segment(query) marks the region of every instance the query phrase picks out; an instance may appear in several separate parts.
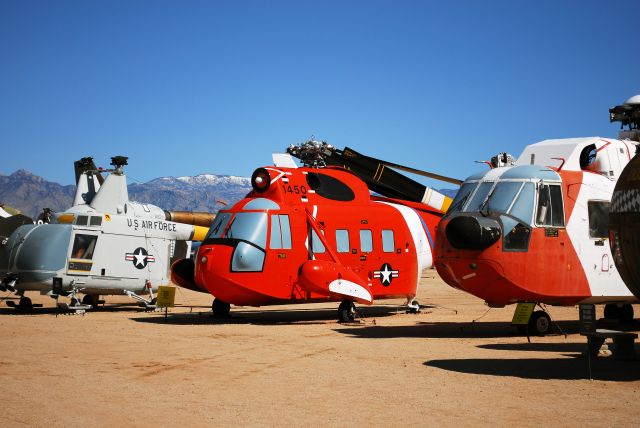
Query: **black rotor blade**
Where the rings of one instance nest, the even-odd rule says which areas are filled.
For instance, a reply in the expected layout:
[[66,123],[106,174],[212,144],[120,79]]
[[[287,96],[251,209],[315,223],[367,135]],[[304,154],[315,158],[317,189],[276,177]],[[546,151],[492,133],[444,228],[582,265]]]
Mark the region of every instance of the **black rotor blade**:
[[463,183],[463,181],[458,179],[437,174],[390,162],[366,156],[361,155],[346,146],[343,152],[343,156],[347,157],[350,155],[344,153],[348,151],[355,153],[359,156],[363,157],[367,157],[374,161],[389,167],[430,178],[454,184],[459,185]]
[[361,154],[348,148],[342,151],[336,151],[324,159],[327,165],[341,166],[349,170],[367,183],[368,187],[375,192],[388,197],[413,201],[420,203],[427,187],[389,168],[387,168],[377,160]]

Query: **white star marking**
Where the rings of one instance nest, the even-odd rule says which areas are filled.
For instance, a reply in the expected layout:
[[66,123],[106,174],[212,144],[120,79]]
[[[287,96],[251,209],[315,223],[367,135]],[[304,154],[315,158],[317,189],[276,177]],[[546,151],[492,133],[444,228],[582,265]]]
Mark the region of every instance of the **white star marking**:
[[139,266],[138,265],[144,266],[145,261],[146,257],[143,253],[142,255],[142,251],[143,250],[139,249],[137,254],[135,253],[133,254],[135,258],[135,266]]
[[385,270],[380,271],[380,273],[382,276],[382,283],[390,283],[391,281],[391,275],[392,271],[390,270],[388,265],[385,265]]

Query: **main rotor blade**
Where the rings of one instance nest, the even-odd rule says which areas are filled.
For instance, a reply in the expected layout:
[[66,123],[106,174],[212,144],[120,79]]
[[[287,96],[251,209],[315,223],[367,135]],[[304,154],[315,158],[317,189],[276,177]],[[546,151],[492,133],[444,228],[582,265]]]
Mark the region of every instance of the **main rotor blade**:
[[[407,172],[450,183],[458,185],[462,185],[463,181],[458,179],[437,174],[417,169],[394,163],[367,156],[371,159],[377,162],[386,166]],[[344,153],[350,151],[356,153],[355,151],[347,147],[346,146],[343,152],[347,158],[349,155]]]
[[437,174],[413,168],[389,162],[383,161],[379,161],[389,167],[430,178],[454,184],[460,185],[464,182],[458,179]]

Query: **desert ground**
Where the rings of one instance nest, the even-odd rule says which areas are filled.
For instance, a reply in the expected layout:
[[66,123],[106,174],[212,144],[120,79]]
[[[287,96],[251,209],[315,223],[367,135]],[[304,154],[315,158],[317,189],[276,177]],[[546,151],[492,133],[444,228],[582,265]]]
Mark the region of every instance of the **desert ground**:
[[[421,314],[406,314],[400,301],[382,301],[371,307],[360,307],[361,316],[356,323],[345,325],[336,322],[337,303],[232,309],[233,318],[222,320],[210,317],[211,296],[179,289],[176,294],[178,306],[169,310],[166,322],[163,312],[144,312],[125,297],[108,297],[104,308],[81,315],[56,315],[53,299],[35,295],[30,297],[46,306],[24,316],[0,304],[0,395],[4,409],[0,416],[0,426],[231,426],[407,426],[637,426],[640,413],[640,360],[617,361],[605,352],[595,359],[582,356],[587,340],[578,334],[577,308],[550,308],[551,314],[565,334],[528,338],[518,335],[510,323],[514,307],[488,310],[481,300],[449,287],[431,270],[425,274],[417,295],[423,308]],[[640,324],[629,327],[640,331]]]

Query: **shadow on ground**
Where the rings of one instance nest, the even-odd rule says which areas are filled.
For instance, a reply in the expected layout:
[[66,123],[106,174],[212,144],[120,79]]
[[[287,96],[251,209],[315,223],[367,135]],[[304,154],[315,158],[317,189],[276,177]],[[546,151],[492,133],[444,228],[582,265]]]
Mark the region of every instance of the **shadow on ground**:
[[[529,379],[547,380],[551,379],[562,380],[570,380],[589,379],[589,359],[578,354],[571,358],[561,358],[539,359],[530,358],[514,359],[459,359],[433,360],[425,362],[424,366],[462,373],[496,376],[508,376]],[[630,361],[620,361],[610,357],[591,358],[591,378],[595,380],[625,382],[640,380],[640,361],[636,360]]]
[[[576,353],[578,354],[585,350],[586,346],[586,339],[582,342],[574,342],[544,343],[535,341],[531,343],[509,343],[489,344],[477,345],[478,348],[494,350],[511,351],[538,352],[569,353]],[[536,340],[542,340],[541,338]]]
[[[477,338],[488,338],[522,336],[509,322],[481,322],[439,322],[427,323],[423,322],[407,326],[378,326],[374,325],[361,327],[348,327],[335,329],[341,333],[362,338],[388,338],[407,337],[430,338],[458,338],[462,337]],[[579,329],[578,321],[560,321],[558,324],[564,333],[569,334],[577,333]]]
[[[36,307],[29,311],[20,310],[9,307],[0,307],[0,316],[27,316],[50,315],[78,315],[75,313],[68,313],[62,312],[56,307],[54,302],[53,306]],[[144,308],[134,303],[128,303],[124,304],[109,304],[101,305],[96,309],[91,309],[86,311],[85,315],[89,316],[90,314],[98,312],[107,312],[105,313],[114,312],[144,312]]]
[[[143,316],[131,318],[133,321],[146,323],[169,324],[248,324],[261,325],[314,324],[337,324],[337,308],[306,308],[302,306],[300,308],[281,310],[270,308],[263,310],[257,309],[253,310],[233,309],[230,316],[226,318],[215,318],[211,311],[201,311],[168,313],[166,320],[164,312],[156,312]],[[358,309],[364,324],[368,318],[391,316],[404,310],[398,306],[388,305],[380,305]],[[357,322],[351,325],[362,325]]]

